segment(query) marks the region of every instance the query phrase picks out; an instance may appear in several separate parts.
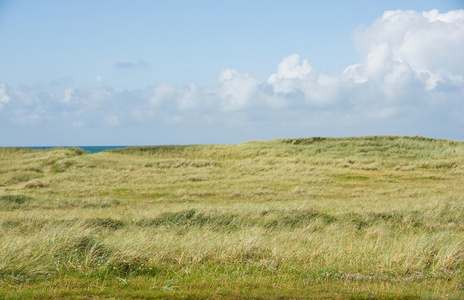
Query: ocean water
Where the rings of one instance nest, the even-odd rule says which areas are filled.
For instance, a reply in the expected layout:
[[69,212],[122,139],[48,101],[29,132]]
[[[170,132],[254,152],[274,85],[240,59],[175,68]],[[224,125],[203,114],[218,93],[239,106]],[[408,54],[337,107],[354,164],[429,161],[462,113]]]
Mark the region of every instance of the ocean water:
[[[83,149],[85,151],[91,153],[97,153],[105,150],[109,150],[123,148],[130,147],[128,146],[74,146],[74,147]],[[51,146],[50,146],[47,146],[43,147],[30,147],[28,148],[35,149],[47,149],[56,148]],[[62,147],[65,148],[70,148],[68,147]]]

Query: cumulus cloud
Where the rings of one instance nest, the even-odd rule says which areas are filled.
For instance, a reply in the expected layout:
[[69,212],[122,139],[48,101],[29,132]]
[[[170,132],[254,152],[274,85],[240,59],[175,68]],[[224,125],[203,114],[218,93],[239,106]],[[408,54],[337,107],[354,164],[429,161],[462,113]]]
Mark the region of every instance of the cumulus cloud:
[[464,9],[441,14],[436,10],[426,12],[404,11],[398,10],[396,11],[387,11],[367,29],[360,31],[356,34],[356,43],[361,56],[361,63],[347,68],[344,73],[356,82],[361,82],[387,79],[391,82],[392,77],[405,76],[413,77],[424,86],[426,91],[433,91],[439,83],[449,83],[457,86],[462,85],[462,76],[464,72],[464,60],[462,54],[464,50]]
[[268,83],[274,86],[276,92],[290,93],[293,89],[293,84],[295,79],[308,80],[310,75],[313,69],[305,58],[300,66],[300,63],[299,65],[300,57],[298,54],[293,54],[283,59],[284,60],[277,66],[277,72],[269,77]]
[[[17,117],[26,116],[37,121],[50,114],[63,116],[61,121],[72,126],[119,126],[123,124],[168,124],[189,130],[192,124],[204,124],[214,128],[239,126],[261,134],[269,131],[277,133],[281,131],[283,136],[294,135],[426,134],[424,123],[442,133],[455,132],[464,125],[464,9],[440,14],[436,9],[428,12],[402,11],[398,10],[386,12],[370,26],[356,31],[354,40],[360,56],[359,62],[345,68],[336,74],[325,74],[312,67],[308,58],[302,58],[296,53],[283,58],[276,68],[276,72],[262,82],[248,74],[232,68],[224,68],[219,73],[216,87],[200,87],[192,83],[179,87],[166,83],[158,83],[143,90],[117,89],[103,83],[101,76],[96,77],[101,86],[94,88],[66,88],[60,98],[30,89],[12,88],[0,83],[0,113],[7,115],[7,110],[16,112]],[[114,67],[124,69],[144,67],[145,62],[137,63],[118,63]],[[462,133],[456,133],[463,139]]]
[[322,106],[333,103],[338,100],[340,85],[340,78],[336,76],[320,73],[310,66],[306,58],[300,63],[299,55],[293,54],[284,58],[277,68],[277,73],[271,75],[267,81],[268,84],[271,85],[275,94],[274,98],[282,97],[290,101],[295,100],[299,100],[308,105],[315,106]]
[[221,86],[218,95],[221,101],[221,109],[225,111],[232,111],[241,109],[245,108],[249,104],[254,93],[258,85],[258,81],[247,74],[241,73],[234,69],[223,69],[218,78]]

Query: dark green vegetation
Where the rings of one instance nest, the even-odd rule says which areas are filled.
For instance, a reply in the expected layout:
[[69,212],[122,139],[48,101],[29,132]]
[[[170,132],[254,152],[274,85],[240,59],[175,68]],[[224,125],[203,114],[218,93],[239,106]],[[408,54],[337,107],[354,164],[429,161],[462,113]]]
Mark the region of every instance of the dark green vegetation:
[[306,298],[461,299],[464,295],[464,142],[414,137],[373,136],[360,138],[314,138],[251,142],[235,146],[217,145],[135,147],[90,154],[76,148],[39,150],[0,148],[0,298],[14,299],[33,298],[217,298]]

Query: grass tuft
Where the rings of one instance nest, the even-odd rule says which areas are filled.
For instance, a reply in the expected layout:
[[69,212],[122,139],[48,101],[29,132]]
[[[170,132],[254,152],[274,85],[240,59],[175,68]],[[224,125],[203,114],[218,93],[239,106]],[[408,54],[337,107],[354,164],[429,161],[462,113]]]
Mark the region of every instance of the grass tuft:
[[123,221],[117,220],[108,217],[106,218],[98,218],[90,219],[86,220],[86,223],[90,226],[94,227],[98,227],[111,230],[116,230],[121,228],[125,225]]

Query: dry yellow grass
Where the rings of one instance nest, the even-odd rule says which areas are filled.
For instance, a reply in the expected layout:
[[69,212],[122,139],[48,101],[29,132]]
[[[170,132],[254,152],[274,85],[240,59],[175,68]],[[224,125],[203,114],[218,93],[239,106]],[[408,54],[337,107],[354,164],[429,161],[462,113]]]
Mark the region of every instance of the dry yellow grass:
[[88,155],[77,149],[32,150],[0,148],[0,296],[21,298],[113,296],[156,298],[318,298],[431,298],[464,296],[464,143],[415,137],[366,137],[362,138],[329,139],[316,138],[244,143],[236,146],[187,146],[137,147]]

